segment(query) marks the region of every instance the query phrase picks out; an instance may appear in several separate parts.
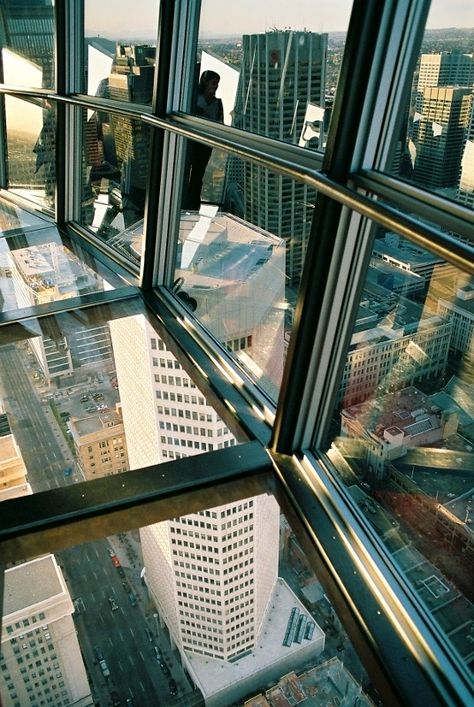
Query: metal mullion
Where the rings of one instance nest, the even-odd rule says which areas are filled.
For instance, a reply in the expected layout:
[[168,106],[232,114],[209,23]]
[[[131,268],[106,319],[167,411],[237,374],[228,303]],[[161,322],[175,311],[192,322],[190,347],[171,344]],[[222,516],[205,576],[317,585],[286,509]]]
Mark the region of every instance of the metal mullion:
[[142,116],[143,121],[159,127],[161,167],[161,172],[155,175],[155,181],[161,180],[160,200],[155,211],[155,244],[154,257],[150,267],[153,268],[150,279],[153,285],[171,285],[175,277],[177,238],[180,216],[181,190],[186,156],[184,142],[169,131],[167,117],[170,111],[177,110],[187,107],[193,66],[196,57],[198,22],[200,9],[200,1],[180,0],[176,2],[170,2],[168,7],[169,23],[173,23],[173,33],[165,47],[168,64],[163,67],[166,74],[161,97],[160,111],[155,111],[155,116]]
[[132,285],[138,286],[139,282],[138,277],[138,267],[118,251],[87,229],[76,222],[66,224],[65,229],[71,241],[76,243],[85,251],[89,253],[99,262],[116,275],[126,280]]
[[68,299],[64,299],[52,302],[0,312],[0,327],[7,326],[17,323],[25,322],[32,319],[37,319],[92,307],[97,307],[114,302],[120,302],[124,300],[139,297],[139,290],[132,286],[124,286],[126,287],[92,293]]
[[[158,255],[162,248],[162,241],[165,234],[162,227],[162,221],[159,217],[160,196],[163,196],[162,187],[163,181],[163,161],[165,144],[166,144],[163,128],[151,127],[152,134],[147,186],[147,193],[144,226],[144,246],[141,261],[141,287],[145,290],[150,290],[158,283],[162,283],[164,271],[162,260]],[[176,18],[175,3],[168,0],[161,0],[159,14],[156,66],[154,79],[153,104],[153,115],[164,119],[167,112],[170,89],[170,77],[173,73],[173,39],[176,35],[175,28]]]
[[424,704],[450,706],[469,705],[472,694],[468,673],[453,657],[448,643],[437,625],[433,625],[424,607],[407,587],[372,529],[362,522],[352,502],[345,498],[328,467],[310,454],[291,456],[271,454],[277,475],[289,500],[278,499],[291,524],[293,516],[305,530],[298,537],[328,596],[385,704],[410,705]]
[[140,527],[268,491],[271,483],[272,469],[267,453],[257,441],[248,443],[122,473],[36,493],[3,501],[0,522],[0,556],[3,562],[18,562],[38,555],[98,539],[125,530]]
[[[73,104],[65,103],[61,110],[65,111],[65,163],[64,223],[67,223],[79,217],[81,211],[83,184],[82,164],[83,142],[82,119],[82,111]],[[84,79],[84,17],[83,0],[76,0],[72,2],[67,2],[65,12],[65,58],[65,77],[63,90],[57,92],[66,97],[82,90]]]
[[[173,292],[166,288],[162,287],[156,290],[156,294],[166,305],[169,310],[178,322],[180,327],[184,328],[189,336],[198,344],[204,355],[211,359],[216,367],[221,370],[225,378],[238,388],[240,394],[244,395],[258,416],[262,420],[270,427],[274,423],[276,402],[267,395],[263,389],[259,388],[248,372],[242,369],[239,362],[212,334],[204,325],[187,310]],[[263,442],[267,440],[269,432],[267,429],[264,438],[254,435]]]
[[[271,447],[276,453],[291,454],[294,450],[310,446],[316,424],[318,434],[324,438],[330,419],[326,402],[334,397],[334,378],[331,374],[338,362],[332,360],[329,354],[338,346],[338,342],[348,340],[350,318],[345,323],[345,329],[341,330],[340,325],[346,297],[361,281],[353,278],[354,271],[361,277],[370,256],[370,239],[365,230],[359,232],[360,218],[354,226],[349,212],[333,200],[326,198],[332,194],[321,190],[323,196],[318,194],[295,315],[295,321],[282,382]],[[365,100],[370,93],[370,80],[378,68],[374,64],[380,42],[385,39],[379,35],[386,14],[392,9],[375,1],[355,0],[350,21],[323,166],[332,184],[346,184],[355,163],[354,152],[361,139],[360,133],[365,127],[362,121]],[[355,194],[345,186],[339,190],[349,192],[353,204]],[[352,269],[351,264],[354,259],[356,267]],[[329,379],[333,388],[326,385]],[[324,381],[319,383],[322,374]]]
[[271,416],[271,409],[267,412],[262,401],[255,397],[255,402],[249,404],[251,397],[244,394],[244,382],[236,371],[227,370],[226,363],[219,351],[211,347],[204,347],[202,339],[199,335],[199,325],[196,327],[183,306],[164,292],[156,290],[143,293],[145,303],[164,328],[165,332],[170,339],[169,347],[193,381],[200,389],[207,401],[216,411],[235,436],[243,433],[252,439],[256,439],[265,446],[270,438],[270,429],[266,420]]
[[418,186],[411,184],[391,175],[371,170],[364,170],[360,173],[352,175],[356,186],[374,195],[395,204],[397,208],[418,217],[426,219],[440,228],[444,228],[464,237],[474,243],[474,212],[470,209],[457,202],[453,201],[433,192],[429,192]]
[[[55,220],[59,226],[65,223],[65,203],[69,185],[67,184],[66,133],[66,110],[64,105],[56,103],[56,128],[55,151],[56,170],[55,175],[56,183]],[[55,5],[55,37],[56,81],[56,95],[63,95],[67,94],[68,32],[66,0],[58,0]]]

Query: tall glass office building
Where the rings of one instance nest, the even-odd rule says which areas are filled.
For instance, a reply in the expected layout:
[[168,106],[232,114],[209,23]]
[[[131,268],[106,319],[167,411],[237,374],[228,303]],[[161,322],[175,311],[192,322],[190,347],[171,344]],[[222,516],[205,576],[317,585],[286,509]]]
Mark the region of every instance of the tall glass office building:
[[474,704],[473,500],[474,496],[474,137],[474,17],[471,3],[421,0],[247,3],[206,0],[3,0],[0,4],[0,558],[1,605],[0,694],[4,707],[131,706],[277,707],[281,705],[460,706]]

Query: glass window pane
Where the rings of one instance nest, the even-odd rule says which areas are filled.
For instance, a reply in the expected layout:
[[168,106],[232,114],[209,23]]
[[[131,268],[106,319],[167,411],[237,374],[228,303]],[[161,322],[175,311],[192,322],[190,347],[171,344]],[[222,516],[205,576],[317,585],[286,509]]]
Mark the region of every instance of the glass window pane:
[[[203,0],[201,11],[192,113],[256,133],[315,150],[324,150],[341,61],[346,30],[352,3],[344,0],[335,4],[323,4],[315,13],[313,3],[301,0],[295,4],[273,4],[270,13],[266,6],[248,2],[227,2],[225,9],[214,0]],[[234,35],[228,35],[230,26]],[[322,27],[332,31],[321,31]]]
[[123,281],[114,273],[96,262],[91,256],[84,253],[81,248],[62,237],[56,226],[48,221],[39,219],[16,207],[4,199],[0,199],[0,216],[2,223],[0,230],[0,311],[8,311],[86,295],[111,289],[124,285]]
[[[306,185],[235,157],[225,158],[224,153],[193,142],[189,147],[178,243],[175,290],[181,298],[214,335],[240,362],[265,391],[275,399],[278,395],[287,346],[292,327],[294,307],[304,261],[316,196],[315,191]],[[206,203],[206,197],[219,200]]]
[[37,99],[27,100],[5,95],[7,172],[8,176],[7,186],[10,190],[43,206],[54,208],[56,187],[56,106],[49,101]]
[[[301,701],[317,694],[319,705],[354,704],[369,707],[382,704],[319,580],[275,499],[264,492],[134,529],[31,560],[8,569],[5,576],[4,627],[0,683],[6,696],[15,691],[24,698],[31,684],[38,699],[44,689],[40,677],[46,674],[50,690],[65,689],[72,704],[79,693],[93,695],[102,703],[131,704],[135,707],[178,703],[191,707],[206,704],[235,705],[282,704],[285,694],[298,695]],[[41,597],[40,612],[31,597]]]
[[[1,439],[5,447],[6,463],[1,474],[5,479],[0,494],[7,498],[20,488],[23,494],[30,493],[234,446],[238,441],[231,430],[208,403],[187,372],[149,322],[141,305],[134,300],[118,304],[82,309],[80,318],[76,312],[28,321],[19,333],[17,328],[4,327],[0,349],[0,377],[2,392],[2,412],[6,433]],[[238,433],[240,440],[246,439],[242,433]]]
[[3,70],[3,80],[8,83],[32,87],[55,88],[55,23],[54,0],[49,0],[33,3],[24,3],[13,0],[3,0],[0,6],[0,35],[2,39],[1,59]]
[[[390,172],[426,189],[462,203],[472,208],[474,204],[474,105],[473,96],[474,74],[474,55],[472,51],[472,29],[473,19],[472,4],[468,2],[457,3],[454,7],[448,0],[433,0],[414,76],[399,143],[395,158],[389,168]],[[456,29],[439,29],[439,27],[456,27]]]
[[391,233],[382,233],[376,240],[338,392],[338,403],[334,412],[331,456],[354,503],[384,543],[395,563],[423,602],[434,620],[439,623],[466,664],[472,666],[471,628],[474,618],[472,583],[472,519],[474,447],[474,368],[474,280],[441,259]]
[[135,263],[139,263],[142,251],[143,223],[151,137],[151,128],[140,121],[112,113],[83,111],[83,154],[81,222]]
[[85,90],[89,95],[136,103],[151,105],[156,51],[156,44],[159,1],[141,0],[138,4],[132,4],[126,0],[104,0],[98,3],[94,0],[84,0],[85,24]]

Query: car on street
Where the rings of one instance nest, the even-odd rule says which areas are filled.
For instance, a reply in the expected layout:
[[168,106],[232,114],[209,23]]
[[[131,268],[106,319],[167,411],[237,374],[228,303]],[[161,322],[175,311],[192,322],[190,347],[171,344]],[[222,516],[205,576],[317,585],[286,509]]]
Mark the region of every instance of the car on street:
[[152,632],[151,631],[147,626],[145,629],[145,630],[147,637],[150,642],[152,642],[154,641],[154,637]]
[[169,691],[171,695],[176,695],[177,693],[177,684],[174,679],[170,679],[169,684]]
[[108,599],[111,610],[114,611],[118,610],[119,606],[118,605],[113,597],[109,597]]
[[104,678],[106,678],[110,677],[110,671],[105,660],[106,659],[103,659],[99,661],[99,665],[103,674]]
[[114,566],[114,567],[119,568],[121,565],[119,558],[114,554],[112,556],[111,554],[111,559]]
[[168,667],[164,662],[160,662],[159,664],[161,669],[163,673],[166,677],[169,677],[171,673]]
[[158,661],[161,661],[162,660],[162,656],[158,646],[154,645],[154,649],[155,657]]
[[120,564],[118,567],[118,571],[119,575],[123,578],[125,577],[125,572],[122,566]]
[[95,658],[99,661],[103,660],[104,658],[103,654],[99,647],[98,646],[94,646],[93,650],[94,652]]
[[136,606],[137,604],[137,600],[135,595],[133,592],[129,592],[128,596],[129,598],[130,603],[132,606]]

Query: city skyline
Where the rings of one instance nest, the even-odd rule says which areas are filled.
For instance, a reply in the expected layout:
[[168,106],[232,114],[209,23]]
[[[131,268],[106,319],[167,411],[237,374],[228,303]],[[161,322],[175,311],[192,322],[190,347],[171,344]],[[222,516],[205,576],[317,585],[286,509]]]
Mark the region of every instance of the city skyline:
[[[300,0],[289,5],[285,0],[278,0],[272,3],[270,12],[268,4],[261,8],[250,0],[243,0],[234,6],[227,4],[224,13],[219,0],[207,0],[202,3],[200,32],[202,36],[234,36],[241,34],[262,33],[274,27],[281,29],[290,28],[301,30],[306,29],[316,32],[346,32],[352,4],[349,0],[337,0],[318,8],[317,18],[314,19],[314,4],[309,0]],[[131,10],[128,2],[123,0],[119,3],[115,0],[105,0],[99,4],[90,1],[86,2],[86,33],[123,39],[130,37],[150,39],[149,26],[138,23],[136,10]],[[427,29],[439,29],[455,27],[474,28],[474,12],[470,1],[460,0],[456,2],[433,2],[427,21]],[[140,0],[141,16],[152,18],[156,13],[157,3],[153,0]],[[298,16],[298,26],[294,25],[294,16]],[[228,32],[231,25],[232,33]]]
[[[83,481],[80,504],[117,483],[119,505],[108,507],[120,521],[63,544],[57,552],[7,567],[8,577],[33,577],[29,567],[46,563],[65,608],[64,657],[70,639],[78,670],[67,663],[70,679],[105,704],[148,707],[153,701],[214,707],[271,707],[278,702],[277,687],[292,684],[296,695],[315,670],[345,698],[351,678],[361,706],[383,705],[339,618],[349,608],[359,611],[359,597],[349,595],[374,565],[367,549],[381,554],[389,573],[370,577],[390,611],[403,594],[389,595],[391,572],[453,654],[460,673],[474,667],[474,555],[472,462],[474,445],[474,280],[446,250],[465,247],[455,232],[445,238],[444,251],[406,229],[393,208],[393,225],[347,207],[344,217],[331,215],[336,196],[325,204],[308,175],[324,151],[333,99],[344,47],[328,55],[328,22],[348,20],[350,2],[337,0],[303,32],[289,31],[285,23],[296,16],[303,26],[314,4],[305,1],[255,8],[246,0],[224,12],[215,0],[204,0],[194,62],[220,72],[226,128],[182,114],[190,138],[166,141],[159,195],[151,194],[159,160],[148,159],[162,124],[130,103],[151,105],[160,55],[141,43],[88,42],[81,75],[90,81],[88,101],[75,97],[75,133],[50,96],[45,108],[27,103],[42,131],[23,145],[29,164],[16,152],[15,111],[25,100],[6,95],[6,185],[14,195],[0,196],[5,242],[0,258],[0,310],[20,309],[21,323],[0,345],[0,499],[8,501],[15,492],[47,493]],[[474,200],[474,56],[454,41],[449,51],[420,53],[415,75],[399,79],[412,88],[398,104],[400,120],[372,170],[406,195],[401,210],[424,189],[423,218],[451,208],[457,220],[438,217],[437,230],[460,228],[468,242],[468,215],[447,199],[472,207]],[[10,670],[34,707],[63,707],[69,698],[60,692],[40,704],[48,677],[38,684],[34,664],[24,665],[22,651],[41,650],[43,626],[23,639],[30,618],[21,587],[37,591],[35,582],[18,581],[5,598],[0,679],[6,707],[22,707]],[[223,474],[254,446],[280,471],[279,455],[284,456],[292,495],[303,481],[317,519],[316,550],[293,521],[295,510],[305,526],[307,512],[271,482],[247,475],[238,496]],[[79,228],[67,240],[60,227],[12,206],[16,194],[61,209],[66,198],[54,183],[67,147],[70,153],[75,215],[90,242],[82,255]],[[168,249],[161,310],[127,286],[127,276],[106,270],[116,262],[135,273],[150,254],[152,219]],[[184,208],[185,174],[195,124],[205,126],[213,152],[197,208]],[[277,454],[264,438],[289,391],[286,375],[297,364],[296,384],[304,379],[281,421],[289,429],[295,416],[306,443],[297,443],[293,460],[274,425]],[[118,20],[136,39],[146,26],[129,2],[85,2],[86,26],[109,10],[109,31]],[[239,46],[223,43],[218,52],[201,40],[223,26],[239,31],[241,17],[248,19]],[[226,160],[215,139],[223,131],[237,139],[245,131],[242,150]],[[317,310],[313,274],[319,278],[327,251],[331,267],[319,284],[334,299]],[[300,360],[296,349],[308,317],[317,319],[317,341],[302,340],[309,354]],[[273,138],[293,171],[279,172],[268,137]],[[79,138],[80,150],[56,141],[56,128]],[[146,0],[140,7],[154,28],[159,4]],[[354,585],[340,581],[338,562],[353,568]],[[450,16],[468,19],[466,2],[450,4]],[[32,71],[27,50],[18,65],[42,84],[44,76]],[[442,20],[446,3],[434,3],[428,24]],[[349,598],[330,597],[334,578]],[[99,244],[111,260],[88,258]],[[221,482],[200,487],[208,471]],[[300,406],[318,419],[301,420]],[[155,219],[154,205],[171,215]],[[11,76],[12,56],[5,50],[6,66]],[[367,118],[366,140],[376,121]],[[41,669],[53,673],[47,656]],[[255,160],[255,145],[266,160]]]

